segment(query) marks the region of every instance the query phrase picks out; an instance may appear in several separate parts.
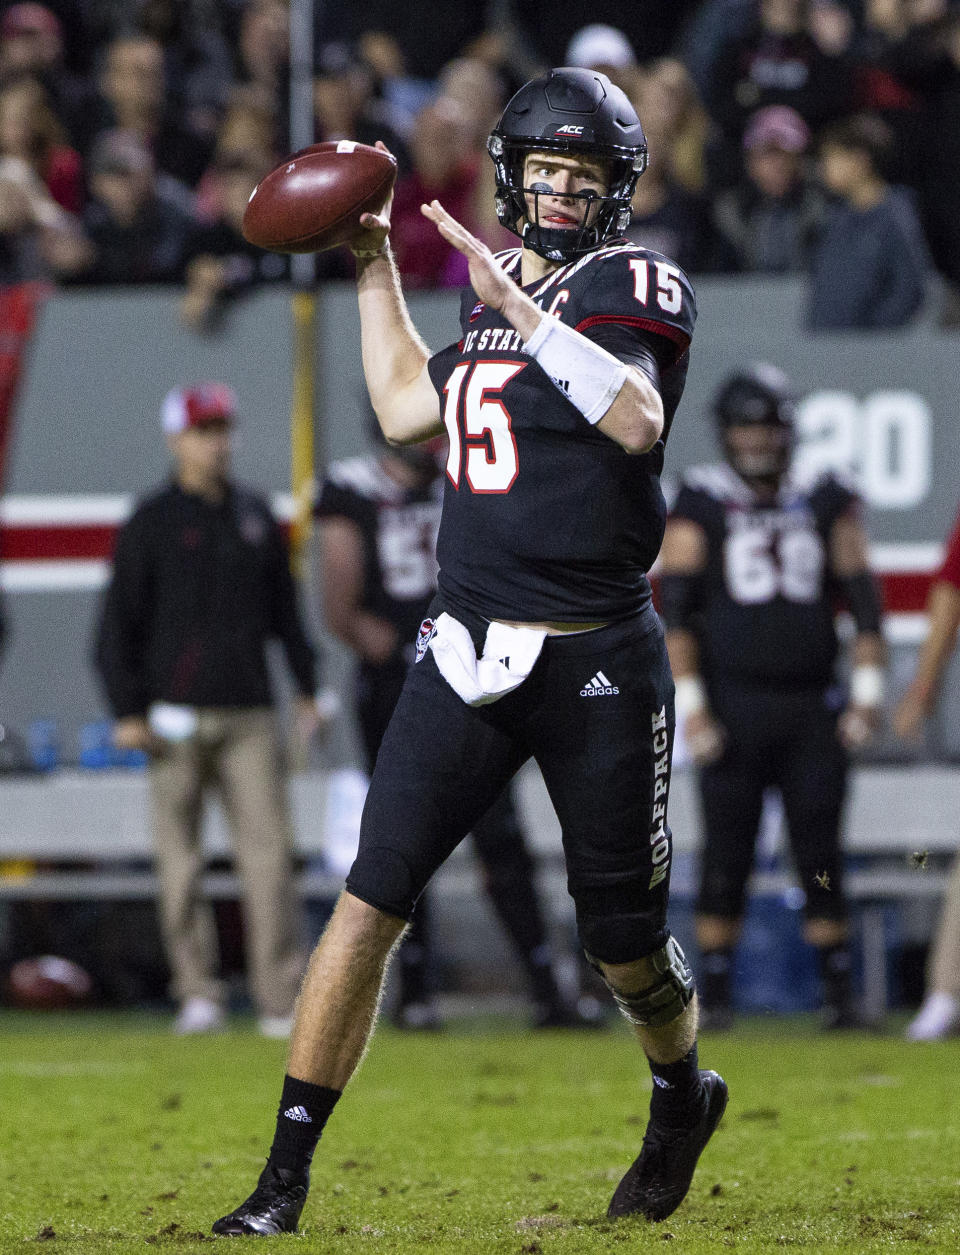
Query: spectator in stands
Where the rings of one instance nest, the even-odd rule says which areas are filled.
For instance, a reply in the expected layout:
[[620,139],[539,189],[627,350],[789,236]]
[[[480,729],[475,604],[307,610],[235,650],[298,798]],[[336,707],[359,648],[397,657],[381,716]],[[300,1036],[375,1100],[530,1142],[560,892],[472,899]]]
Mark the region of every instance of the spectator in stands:
[[21,159],[32,168],[53,200],[70,214],[77,214],[82,210],[85,197],[82,163],[78,152],[67,144],[64,132],[50,105],[46,91],[39,81],[30,77],[18,77],[0,87],[0,156]]
[[0,83],[19,76],[30,76],[42,83],[49,95],[54,110],[62,126],[73,136],[72,126],[88,107],[92,93],[88,82],[64,66],[64,30],[56,15],[46,6],[36,3],[19,3],[6,8],[0,20]]
[[162,928],[179,1012],[173,1028],[180,1033],[208,1032],[224,1026],[226,990],[216,976],[216,943],[212,913],[199,892],[203,860],[200,839],[203,800],[209,787],[218,789],[231,824],[235,854],[244,885],[246,943],[251,994],[264,1035],[286,1036],[305,959],[297,893],[292,877],[292,837],[265,650],[270,637],[281,641],[299,694],[294,703],[302,737],[317,727],[314,651],[303,629],[285,541],[265,499],[231,480],[229,465],[231,434],[236,417],[236,397],[224,384],[202,384],[170,391],[163,404],[162,420],[174,461],[173,482],[141,503],[118,537],[112,575],[97,631],[96,662],[116,721],[115,740],[119,748],[148,750]]
[[74,277],[77,281],[92,284],[130,284],[182,282],[195,223],[192,217],[176,202],[160,191],[151,153],[137,134],[124,131],[106,131],[99,136],[88,159],[91,200],[83,216],[94,253],[88,265]]
[[169,106],[162,44],[146,34],[117,35],[105,48],[99,83],[100,95],[88,121],[86,147],[90,149],[97,135],[103,130],[116,129],[133,132],[149,150],[158,174],[169,176],[189,188],[194,187],[208,163],[213,150],[213,138],[190,128]]
[[373,67],[354,46],[343,42],[327,43],[320,49],[314,88],[314,103],[316,122],[316,137],[318,141],[353,139],[371,145],[381,139],[396,157],[401,175],[409,171],[410,161],[405,144],[396,126],[397,120],[382,95],[377,75]]
[[506,84],[501,67],[479,56],[457,57],[442,69],[438,82],[441,97],[455,102],[462,112],[469,139],[470,152],[481,154],[474,187],[470,215],[474,224],[474,232],[495,252],[513,246],[513,238],[501,225],[496,215],[495,196],[495,170],[491,162],[483,158],[487,139],[507,98]]
[[186,267],[186,290],[179,310],[183,321],[197,331],[209,330],[223,312],[229,300],[260,284],[289,279],[289,259],[284,255],[269,252],[248,243],[241,232],[242,219],[252,190],[270,167],[269,159],[255,153],[225,151],[217,158],[205,181],[209,220],[196,228],[188,244],[189,260]]
[[233,77],[232,55],[216,16],[216,7],[207,0],[142,0],[138,16],[138,30],[157,41],[164,49],[166,74],[170,95],[189,130],[204,136],[213,135],[228,99]]
[[922,141],[922,134],[918,126],[920,97],[899,75],[894,67],[897,48],[911,28],[912,0],[865,0],[861,21],[852,42],[852,56],[855,79],[856,109],[877,114],[890,126],[895,138],[893,175],[897,181],[914,184],[916,169],[916,149]]
[[523,0],[513,6],[516,21],[538,59],[544,63],[557,66],[567,64],[564,58],[576,35],[584,26],[586,16],[590,23],[612,26],[624,35],[639,62],[643,63],[672,51],[684,22],[696,10],[699,0],[629,0],[592,0],[588,6],[581,0]]
[[680,35],[678,54],[687,68],[702,99],[710,101],[718,58],[729,43],[744,37],[752,27],[755,17],[756,0],[701,0]]
[[0,95],[0,245],[0,286],[32,280],[54,280],[67,278],[91,264],[92,253],[79,219],[56,202],[38,173],[30,145],[23,143],[23,130],[18,121],[19,105],[10,88]]
[[[639,73],[633,99],[644,126],[648,145],[648,165],[642,179],[638,181],[632,201],[632,220],[625,234],[632,240],[675,260],[687,274],[735,270],[736,260],[730,247],[713,225],[709,200],[697,188],[698,167],[702,179],[702,141],[706,127],[701,130],[695,121],[695,94],[682,65],[669,59],[661,59]],[[683,164],[674,164],[674,153],[684,150]],[[683,169],[684,183],[675,171]],[[687,144],[678,143],[682,135]]]
[[619,28],[602,23],[593,23],[579,29],[570,41],[562,64],[597,70],[606,74],[632,98],[635,89],[638,71],[636,53],[628,38]]
[[708,152],[713,142],[713,125],[703,106],[692,78],[682,62],[665,56],[643,66],[633,100],[640,110],[646,128],[648,123],[667,141],[668,151],[662,156],[667,162],[671,178],[688,192],[699,194],[707,192]]
[[808,270],[811,250],[826,210],[825,196],[807,173],[805,162],[811,132],[800,115],[788,106],[776,105],[762,108],[749,118],[744,134],[744,175],[735,185],[717,195],[713,206],[716,225],[735,252],[739,269],[750,272],[795,273]]
[[[241,10],[234,45],[234,80],[239,85],[256,89],[267,99],[271,100],[277,117],[286,118],[288,111],[289,79],[289,13],[287,5],[278,0],[246,0]],[[284,134],[280,145],[287,151],[289,147]]]
[[811,331],[901,327],[912,319],[923,303],[929,260],[919,220],[908,193],[887,183],[883,172],[890,141],[890,131],[880,119],[864,114],[830,125],[820,136],[819,152],[823,183],[835,200],[828,207],[812,252],[807,324]]
[[[789,477],[795,433],[795,393],[778,369],[765,363],[739,369],[725,380],[713,399],[713,411],[726,464],[694,468],[686,475],[670,514],[661,555],[661,599],[675,684],[678,723],[698,768],[705,829],[696,924],[702,958],[701,1023],[723,1029],[732,1022],[732,959],[740,934],[765,789],[776,788],[782,797],[793,856],[805,895],[806,939],[819,954],[826,1028],[855,1027],[840,831],[850,749],[863,745],[880,723],[885,658],[878,593],[868,567],[868,549],[856,495],[830,474],[801,489]],[[857,625],[850,649],[852,677],[846,710],[833,673],[839,646],[834,625],[834,595],[841,593]]]
[[675,260],[685,272],[694,274],[736,270],[736,259],[733,251],[713,225],[709,201],[706,197],[687,191],[671,178],[666,167],[666,145],[663,137],[647,127],[644,119],[649,148],[648,163],[644,176],[638,183],[631,202],[632,215],[630,224],[624,233],[632,241]]
[[[925,722],[935,709],[949,659],[956,645],[960,623],[960,519],[959,515],[948,543],[945,559],[931,587],[927,603],[927,634],[919,654],[913,679],[893,715],[893,729],[900,737],[911,740],[918,738]],[[907,1037],[916,1041],[938,1040],[960,1030],[960,859],[959,855],[955,862],[927,965],[927,992],[919,1013],[907,1027]]]
[[893,46],[880,63],[917,96],[919,103],[917,125],[911,136],[914,142],[914,168],[922,219],[934,263],[949,284],[945,322],[960,325],[960,9],[941,0],[925,5],[925,20],[918,21],[899,43]]
[[756,0],[752,25],[744,35],[731,34],[719,50],[706,98],[707,108],[723,130],[728,158],[716,171],[722,179],[725,168],[737,171],[743,131],[748,117],[757,109],[770,104],[790,105],[814,128],[849,111],[852,103],[849,58],[824,50],[811,29],[812,0]]
[[418,114],[409,145],[413,167],[409,174],[398,179],[393,202],[391,238],[393,249],[405,286],[412,288],[460,286],[467,281],[463,256],[442,238],[420,211],[420,205],[437,198],[450,213],[474,230],[474,207],[481,155],[472,148],[470,118],[457,102],[447,97],[439,97]]
[[262,175],[276,164],[284,150],[281,144],[280,123],[272,98],[255,85],[235,86],[230,93],[226,109],[218,125],[213,161],[198,183],[193,208],[199,221],[214,218],[219,212],[220,187],[216,175],[216,166],[223,161],[234,161],[239,158],[251,165],[259,165]]

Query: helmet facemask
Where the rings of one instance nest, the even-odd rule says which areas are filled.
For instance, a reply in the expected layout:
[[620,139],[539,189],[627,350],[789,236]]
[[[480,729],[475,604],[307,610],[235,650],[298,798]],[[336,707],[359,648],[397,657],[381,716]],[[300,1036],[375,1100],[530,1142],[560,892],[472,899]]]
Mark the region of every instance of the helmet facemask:
[[[748,483],[773,488],[777,486],[789,468],[794,446],[794,433],[792,427],[784,424],[768,423],[734,423],[723,430],[723,443],[725,456],[738,475]],[[762,434],[763,439],[740,442],[731,436],[733,430]]]
[[[789,468],[795,446],[796,432],[796,398],[786,376],[777,368],[767,363],[756,363],[745,371],[733,376],[724,384],[714,402],[714,410],[726,459],[740,477],[751,485],[775,489]],[[746,439],[730,438],[733,430],[746,433]],[[751,438],[753,431],[759,435]]]
[[[489,138],[487,146],[496,168],[496,211],[502,225],[521,238],[525,247],[550,261],[568,262],[593,250],[605,242],[622,234],[630,221],[632,196],[637,180],[647,165],[646,147],[639,151],[554,141],[544,138],[521,143],[508,140],[495,131]],[[524,187],[524,169],[528,155],[539,152],[554,153],[567,157],[587,157],[603,161],[608,167],[608,187],[604,196],[591,191],[572,193],[548,193],[543,184]],[[551,228],[540,223],[539,198],[550,194],[584,204],[583,220],[578,228]],[[591,216],[590,205],[600,201],[598,212]],[[528,194],[534,198],[532,212],[527,200]]]

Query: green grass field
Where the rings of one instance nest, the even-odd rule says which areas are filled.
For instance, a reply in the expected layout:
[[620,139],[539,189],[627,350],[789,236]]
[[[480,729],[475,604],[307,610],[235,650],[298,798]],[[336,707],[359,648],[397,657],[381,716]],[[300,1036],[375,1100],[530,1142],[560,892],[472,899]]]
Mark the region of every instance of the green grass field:
[[[615,1183],[640,1148],[649,1095],[648,1073],[625,1025],[594,1033],[533,1034],[513,1020],[463,1022],[440,1036],[410,1036],[382,1029],[316,1155],[311,1196],[298,1237],[251,1239],[261,1251],[361,1252],[556,1253],[671,1249],[677,1252],[857,1251],[958,1251],[960,1242],[960,1041],[919,1047],[891,1037],[823,1037],[804,1021],[752,1021],[731,1035],[701,1041],[701,1063],[721,1070],[731,1085],[731,1103],[682,1207],[663,1224],[603,1219]],[[252,1188],[270,1140],[285,1052],[283,1044],[262,1040],[243,1024],[219,1037],[177,1040],[162,1019],[89,1014],[49,1015],[4,1012],[0,1021],[0,1251],[90,1252],[210,1251],[210,1223]]]

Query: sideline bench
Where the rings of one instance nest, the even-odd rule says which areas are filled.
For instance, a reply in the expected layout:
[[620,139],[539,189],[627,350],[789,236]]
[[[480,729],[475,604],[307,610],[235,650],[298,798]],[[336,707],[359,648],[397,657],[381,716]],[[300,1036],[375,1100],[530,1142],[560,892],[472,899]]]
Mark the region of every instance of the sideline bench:
[[[45,776],[0,779],[0,899],[125,900],[155,897],[147,781],[140,771],[62,771]],[[852,864],[847,880],[848,894],[858,907],[864,963],[864,1002],[868,1013],[881,1015],[888,1002],[885,950],[885,909],[892,903],[940,898],[948,875],[942,867],[921,868],[913,856],[923,852],[942,864],[960,845],[960,769],[934,765],[862,767],[854,770],[845,831],[845,849]],[[310,772],[292,779],[291,798],[302,897],[331,901],[340,890],[359,819],[363,783],[359,773]],[[527,766],[518,780],[518,804],[531,845],[539,859],[539,882],[556,917],[567,919],[571,910],[566,894],[559,827],[538,771]],[[699,843],[699,820],[694,777],[682,768],[674,774],[669,811],[677,855],[671,888],[676,899],[689,900],[694,893],[692,857]],[[467,851],[457,851],[437,877],[438,893],[467,907],[477,895],[478,882]],[[210,861],[230,858],[229,832],[219,805],[208,807],[203,846]],[[781,895],[796,883],[786,871],[758,871],[749,888],[754,895]],[[236,898],[241,884],[232,871],[210,870],[204,878],[204,891],[212,898]]]

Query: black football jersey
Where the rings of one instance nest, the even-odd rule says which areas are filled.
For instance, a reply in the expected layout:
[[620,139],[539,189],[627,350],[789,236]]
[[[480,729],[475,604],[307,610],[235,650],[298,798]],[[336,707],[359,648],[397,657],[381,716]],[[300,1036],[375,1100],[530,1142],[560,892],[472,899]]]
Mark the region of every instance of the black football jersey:
[[443,489],[439,479],[421,490],[404,489],[388,476],[375,456],[346,459],[332,463],[323,481],[315,512],[317,518],[346,517],[358,526],[363,540],[364,566],[362,609],[390,621],[397,629],[401,641],[413,640],[436,591],[437,564],[435,555]]
[[[520,621],[608,621],[640,611],[651,598],[646,574],[661,546],[666,511],[659,481],[665,440],[682,391],[695,317],[695,298],[688,279],[674,263],[637,245],[621,241],[595,251],[524,288],[539,306],[629,363],[632,351],[654,347],[666,419],[663,439],[647,455],[631,456],[590,424],[534,360],[522,354],[520,333],[467,289],[461,307],[461,340],[433,356],[428,364],[450,441],[438,548],[441,594],[454,610],[458,604],[486,617]],[[520,249],[497,254],[504,271],[520,279]]]
[[807,488],[787,479],[773,504],[759,504],[750,487],[727,464],[694,468],[685,474],[670,516],[691,520],[702,528],[709,544],[706,565],[698,580],[697,630],[701,651],[701,668],[706,678],[732,678],[750,682],[819,685],[831,682],[837,646],[834,618],[836,592],[829,571],[829,538],[835,520],[858,503],[857,495],[832,475],[825,475]]

